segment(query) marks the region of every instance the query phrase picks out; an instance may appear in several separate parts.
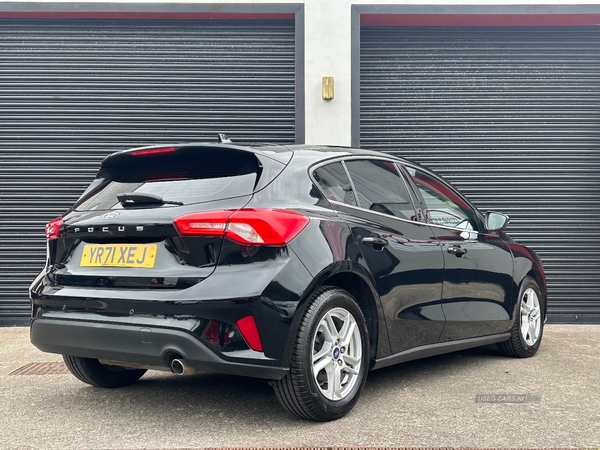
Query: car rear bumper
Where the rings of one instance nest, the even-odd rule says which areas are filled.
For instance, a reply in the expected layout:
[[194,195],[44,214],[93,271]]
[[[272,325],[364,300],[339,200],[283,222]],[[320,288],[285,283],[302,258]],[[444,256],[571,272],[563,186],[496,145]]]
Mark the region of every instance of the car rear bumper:
[[[169,367],[173,358],[183,358],[197,370],[269,379],[282,379],[290,369],[271,365],[274,361],[250,350],[240,351],[243,361],[235,361],[235,357],[224,357],[216,353],[189,332],[175,329],[79,320],[75,321],[41,317],[32,319],[30,333],[31,341],[40,351],[74,356],[131,363],[151,367]],[[249,356],[255,356],[256,362],[249,361]]]

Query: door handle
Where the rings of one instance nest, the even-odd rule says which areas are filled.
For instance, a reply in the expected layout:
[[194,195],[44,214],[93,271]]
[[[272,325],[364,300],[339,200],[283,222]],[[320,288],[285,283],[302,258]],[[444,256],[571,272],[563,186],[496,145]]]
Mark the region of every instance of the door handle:
[[378,237],[363,237],[361,240],[362,243],[366,245],[373,246],[378,246],[382,247],[388,245],[388,241],[385,239]]
[[448,253],[453,254],[459,257],[467,253],[467,249],[464,248],[459,245],[455,244],[454,244],[450,246],[449,246],[447,250]]

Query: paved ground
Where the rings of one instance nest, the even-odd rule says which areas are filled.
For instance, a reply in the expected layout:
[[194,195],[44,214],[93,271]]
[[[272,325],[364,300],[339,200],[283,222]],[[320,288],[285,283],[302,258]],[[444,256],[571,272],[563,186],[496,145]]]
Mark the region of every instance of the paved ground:
[[[322,424],[296,420],[282,410],[266,381],[210,374],[179,377],[165,373],[150,372],[135,386],[114,390],[97,389],[81,383],[70,375],[8,375],[29,362],[61,361],[60,356],[40,353],[28,342],[28,328],[0,328],[0,448],[157,448],[347,446],[493,447],[499,448],[552,447],[600,448],[600,325],[548,325],[538,356],[527,360],[516,360],[500,356],[492,346],[413,362],[372,372],[358,405],[347,417],[335,422]],[[508,403],[476,402],[477,395],[518,395],[528,395],[526,403]]]

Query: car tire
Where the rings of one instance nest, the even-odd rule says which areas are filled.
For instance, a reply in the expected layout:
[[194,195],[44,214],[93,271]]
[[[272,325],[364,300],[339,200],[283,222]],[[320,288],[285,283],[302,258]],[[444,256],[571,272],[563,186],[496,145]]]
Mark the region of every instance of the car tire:
[[543,334],[545,311],[545,303],[539,287],[536,281],[527,275],[522,282],[520,288],[514,315],[514,324],[510,331],[510,338],[503,342],[498,343],[497,346],[502,354],[507,356],[523,358],[530,357],[536,354],[540,346]]
[[98,387],[107,388],[113,388],[131,385],[137,381],[148,371],[144,369],[127,369],[122,367],[102,365],[99,360],[95,359],[86,358],[63,355],[64,362],[71,373],[82,382]]
[[332,287],[319,288],[312,296],[307,309],[302,318],[293,348],[290,371],[283,379],[270,382],[278,399],[285,409],[299,418],[317,421],[330,421],[343,417],[353,408],[364,385],[369,367],[369,336],[365,318],[360,306],[351,294],[344,290]]

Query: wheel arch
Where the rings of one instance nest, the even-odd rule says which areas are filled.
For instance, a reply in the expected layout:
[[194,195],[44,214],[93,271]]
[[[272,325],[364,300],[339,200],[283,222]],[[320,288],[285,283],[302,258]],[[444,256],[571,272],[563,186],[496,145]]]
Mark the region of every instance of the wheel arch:
[[321,272],[319,276],[315,277],[315,282],[308,287],[297,306],[290,328],[282,361],[286,367],[290,364],[293,344],[302,318],[309,305],[309,300],[316,291],[322,288],[335,287],[346,290],[356,299],[365,316],[369,334],[371,367],[376,358],[389,355],[391,351],[384,316],[379,297],[373,283],[366,274],[361,273],[361,268],[346,261],[335,263]]
[[[519,303],[519,291],[524,279],[528,276],[532,278],[537,284],[541,292],[542,298],[545,304],[547,306],[547,288],[545,272],[540,257],[531,249],[525,246],[511,242],[509,246],[513,255],[514,272],[513,273],[514,286],[513,303],[512,305],[515,309]],[[547,311],[547,307],[544,307],[544,320],[546,317]],[[515,318],[511,317],[511,323]]]
[[[357,301],[362,310],[366,320],[369,333],[371,361],[373,361],[377,355],[379,339],[387,338],[387,332],[384,337],[380,336],[380,322],[383,320],[379,316],[377,305],[378,301],[371,287],[362,277],[355,273],[351,272],[341,272],[333,275],[321,282],[323,286],[334,286],[349,292]],[[385,325],[382,329],[385,330]]]

